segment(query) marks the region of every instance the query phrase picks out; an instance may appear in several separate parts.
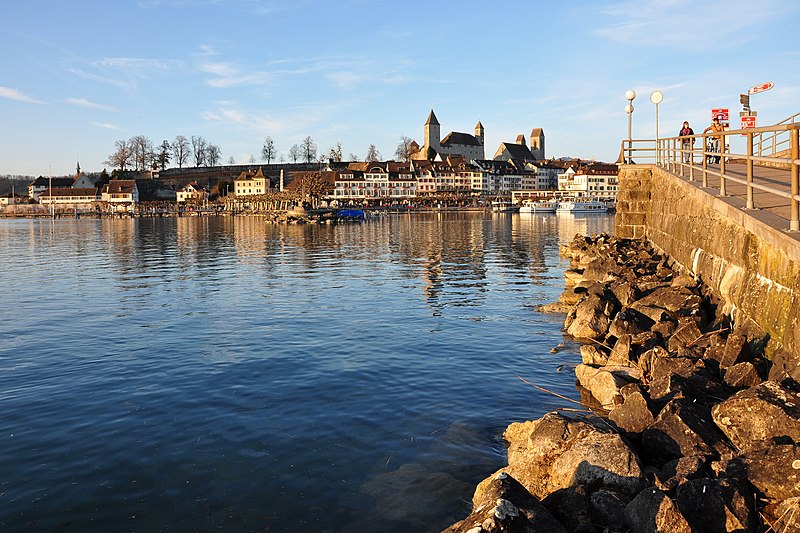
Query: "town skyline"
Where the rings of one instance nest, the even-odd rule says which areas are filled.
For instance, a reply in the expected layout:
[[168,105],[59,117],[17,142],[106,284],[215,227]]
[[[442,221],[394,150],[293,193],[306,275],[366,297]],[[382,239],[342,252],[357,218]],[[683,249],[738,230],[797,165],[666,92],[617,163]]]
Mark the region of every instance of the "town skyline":
[[434,109],[444,131],[471,132],[478,120],[485,126],[487,151],[540,127],[547,131],[547,156],[615,161],[627,127],[624,91],[635,89],[633,136],[652,138],[655,127],[654,107],[648,96],[656,88],[664,93],[659,124],[662,136],[675,135],[683,120],[689,120],[697,133],[706,127],[711,107],[730,107],[733,122],[738,118],[738,94],[766,80],[775,83],[775,89],[751,99],[761,124],[774,123],[800,111],[795,108],[800,76],[786,65],[795,64],[800,54],[789,45],[793,23],[800,21],[800,7],[782,2],[705,2],[701,6],[679,0],[651,0],[644,2],[575,2],[563,7],[526,5],[488,6],[478,2],[461,2],[459,11],[415,2],[399,5],[351,1],[333,7],[321,2],[212,2],[188,0],[146,0],[101,6],[82,1],[67,5],[46,1],[13,3],[0,27],[4,71],[0,76],[0,111],[3,123],[0,175],[71,174],[78,160],[86,171],[101,171],[117,140],[143,134],[155,142],[196,134],[221,147],[221,163],[249,164],[251,154],[259,162],[264,137],[271,137],[287,162],[289,148],[311,135],[322,154],[340,142],[344,153],[364,158],[371,143],[389,160],[403,135],[422,143],[423,122]]

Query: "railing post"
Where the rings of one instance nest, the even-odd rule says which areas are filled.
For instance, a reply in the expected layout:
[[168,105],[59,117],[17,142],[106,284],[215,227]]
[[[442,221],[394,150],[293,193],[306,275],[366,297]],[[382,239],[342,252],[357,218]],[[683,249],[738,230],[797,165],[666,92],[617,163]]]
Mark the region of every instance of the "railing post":
[[797,199],[798,194],[800,194],[800,174],[797,161],[800,156],[799,140],[800,136],[800,129],[795,128],[790,131],[791,145],[791,187],[792,197],[790,203],[790,231],[800,231],[800,203]]
[[707,156],[708,148],[708,138],[703,135],[703,142],[702,165],[702,184],[703,188],[707,188],[708,186],[707,166],[708,160],[708,154]]
[[692,138],[689,148],[689,160],[688,158],[689,166],[689,180],[694,182],[694,177],[693,173],[694,167],[694,148],[695,138]]
[[747,160],[746,164],[747,186],[746,193],[747,191],[746,209],[754,209],[753,196],[753,132],[747,132]]
[[719,147],[718,145],[718,150],[720,170],[720,191],[719,195],[722,197],[727,196],[726,191],[725,170],[725,166],[726,168],[724,153],[725,155],[725,141],[726,143],[724,132],[718,139]]

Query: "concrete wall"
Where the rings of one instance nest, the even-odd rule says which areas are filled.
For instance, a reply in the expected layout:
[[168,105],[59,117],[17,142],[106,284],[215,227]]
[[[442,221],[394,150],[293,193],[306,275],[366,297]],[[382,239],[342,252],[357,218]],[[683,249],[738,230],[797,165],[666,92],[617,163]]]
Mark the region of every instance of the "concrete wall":
[[729,205],[724,201],[653,165],[623,165],[619,172],[620,186],[616,219],[616,234],[622,237],[646,237],[695,276],[699,278],[719,296],[726,310],[738,321],[749,317],[770,335],[769,352],[779,355],[793,375],[800,374],[800,367],[795,365],[800,359],[800,243],[783,232],[764,223]]

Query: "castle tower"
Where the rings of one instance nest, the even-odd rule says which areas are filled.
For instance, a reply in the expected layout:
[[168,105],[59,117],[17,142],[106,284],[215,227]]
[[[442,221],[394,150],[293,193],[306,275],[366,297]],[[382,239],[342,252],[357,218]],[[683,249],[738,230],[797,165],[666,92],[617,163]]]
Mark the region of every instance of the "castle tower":
[[533,128],[530,137],[530,148],[533,155],[537,160],[542,160],[546,159],[545,152],[545,136],[542,128]]
[[426,150],[431,148],[438,153],[441,151],[440,141],[441,137],[440,125],[432,109],[424,127],[424,146]]
[[481,145],[484,145],[485,139],[485,133],[484,128],[480,121],[475,125],[474,136],[477,138]]

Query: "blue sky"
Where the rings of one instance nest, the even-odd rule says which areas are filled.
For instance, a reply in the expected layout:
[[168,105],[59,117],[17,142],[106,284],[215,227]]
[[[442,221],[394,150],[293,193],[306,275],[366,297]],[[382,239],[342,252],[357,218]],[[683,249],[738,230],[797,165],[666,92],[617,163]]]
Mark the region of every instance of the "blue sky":
[[142,134],[156,143],[179,135],[199,135],[222,148],[222,159],[246,163],[252,153],[257,159],[265,136],[272,136],[281,155],[309,134],[323,151],[341,141],[344,153],[364,157],[371,142],[389,159],[403,134],[422,142],[422,125],[433,108],[445,132],[471,132],[479,119],[486,129],[486,155],[491,158],[499,144],[539,126],[545,129],[547,155],[615,160],[627,128],[624,92],[631,87],[638,93],[633,118],[633,137],[653,137],[656,107],[648,100],[652,90],[661,89],[660,132],[675,134],[685,119],[698,131],[708,124],[711,107],[729,107],[738,118],[739,94],[755,84],[772,81],[776,88],[751,98],[761,126],[800,112],[800,51],[795,32],[800,23],[800,3],[788,0],[751,0],[519,1],[399,2],[356,0],[327,1],[307,0],[211,0],[69,1],[11,0],[4,3],[0,33],[0,174],[68,174],[79,158],[83,170],[100,171],[116,140]]

